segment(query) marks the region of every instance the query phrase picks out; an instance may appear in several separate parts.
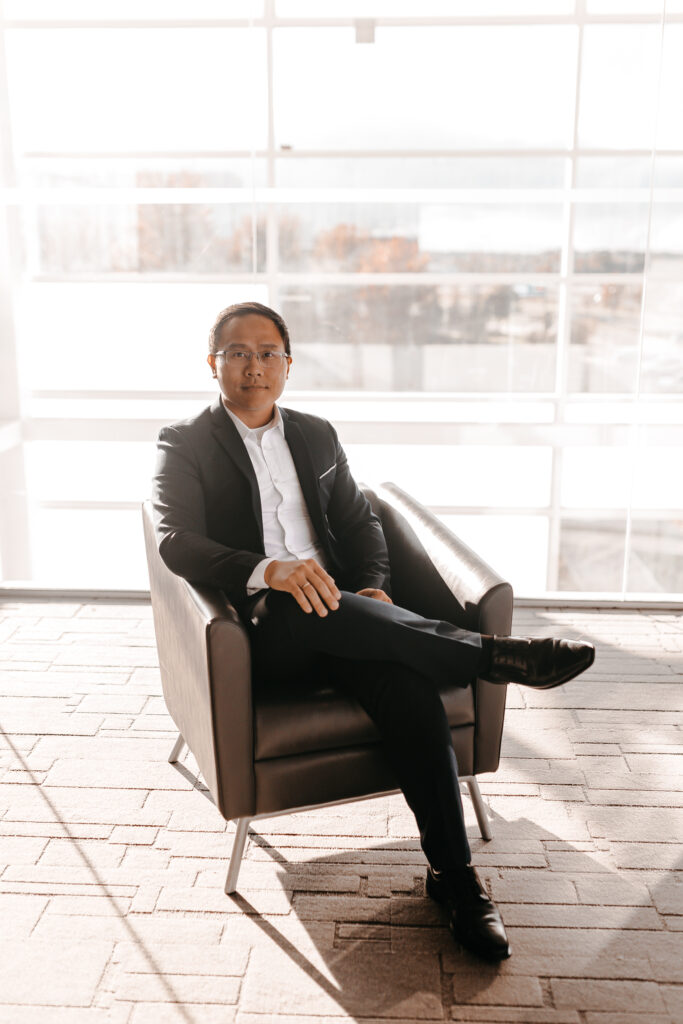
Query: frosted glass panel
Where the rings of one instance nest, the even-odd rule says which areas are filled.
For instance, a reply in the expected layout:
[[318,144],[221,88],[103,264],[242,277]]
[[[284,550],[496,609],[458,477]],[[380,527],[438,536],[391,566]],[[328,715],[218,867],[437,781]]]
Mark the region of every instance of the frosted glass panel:
[[626,513],[621,516],[613,516],[606,518],[575,519],[567,518],[562,520],[560,532],[560,552],[558,570],[558,585],[560,590],[588,593],[620,592],[622,588],[626,535]]
[[614,283],[597,283],[592,286],[575,286],[572,293],[569,365],[569,387],[571,391],[592,392],[613,392],[630,393],[636,388],[642,293],[639,285],[621,285]]
[[438,284],[401,286],[369,285],[359,287],[314,285],[282,288],[281,309],[289,324],[294,346],[294,363],[290,379],[294,388],[418,391],[551,391],[554,379],[557,312],[557,289],[520,283],[512,287],[499,284],[448,286]]
[[[480,17],[491,15],[506,15],[510,13],[510,0],[323,0],[276,0],[276,10],[280,17],[342,18],[349,17],[361,18],[376,17],[418,17],[441,16],[452,17],[472,15]],[[574,0],[516,0],[514,8],[516,14],[557,14],[570,13],[574,7]]]
[[[33,211],[33,225],[27,225],[27,233],[33,229],[37,236],[37,250],[34,255],[34,273],[39,274],[62,274],[105,273],[110,274],[187,273],[196,275],[252,271],[255,259],[257,271],[265,268],[263,216],[249,205],[177,204],[142,204],[135,206],[41,206]],[[256,253],[252,245],[256,238]]]
[[261,16],[263,10],[263,0],[230,0],[229,14],[226,9],[225,0],[162,0],[106,0],[59,0],[58,4],[53,0],[4,0],[5,18],[67,20],[80,18],[89,20],[102,19],[136,19],[209,18],[244,18]]
[[601,148],[650,148],[654,142],[654,125],[653,112],[655,108],[660,39],[658,25],[587,25],[584,30],[583,63],[580,98],[579,141],[582,146]]
[[504,205],[414,205],[405,200],[401,203],[280,206],[279,211],[279,254],[283,269],[289,271],[356,271],[366,273],[392,272],[467,271],[527,273],[559,271],[562,239],[562,208],[558,205],[537,206],[524,204]]
[[461,26],[457,28],[441,27],[377,28],[374,45],[357,45],[353,28],[285,28],[274,31],[275,119],[277,144],[281,146],[328,149],[449,148],[566,146],[571,142],[575,55],[577,36],[575,26]]
[[26,465],[27,485],[34,499],[41,501],[82,501],[141,502],[150,495],[150,482],[155,463],[156,449],[153,443],[86,441],[36,441],[26,444]]
[[644,203],[614,204],[609,203],[577,205],[574,226],[575,270],[582,273],[615,272],[637,273],[643,270],[647,239],[648,205]]
[[676,280],[659,281],[654,275],[648,286],[644,314],[644,327],[641,382],[643,392],[658,394],[683,394],[683,334],[681,327],[683,320],[683,284],[680,277]]
[[266,164],[264,160],[236,157],[228,159],[217,157],[172,158],[161,156],[135,157],[120,157],[113,161],[95,157],[22,157],[17,162],[17,172],[20,184],[40,188],[162,188],[190,189],[204,187],[231,189],[250,189],[254,186],[261,188],[266,185]]
[[506,516],[486,514],[474,516],[452,515],[439,515],[440,520],[491,565],[502,577],[511,583],[516,594],[528,594],[539,593],[546,589],[547,579],[548,519],[537,516]]
[[[211,284],[153,284],[143,286],[135,284],[45,284],[25,288],[20,315],[20,331],[25,357],[25,377],[33,389],[158,390],[204,390],[211,386],[211,373],[205,361],[208,350],[208,334],[218,312],[230,303],[251,298],[264,302],[266,296],[265,287]],[[55,331],[56,324],[68,326],[68,345]]]
[[589,448],[569,446],[564,448],[562,491],[562,505],[568,508],[626,509],[630,501],[636,509],[679,509],[683,507],[683,476],[677,470],[683,463],[683,448],[676,446],[663,447],[639,446],[633,451],[625,447],[607,447],[595,445]]
[[281,187],[306,188],[338,187],[351,188],[463,188],[472,189],[505,188],[523,189],[532,188],[562,188],[566,173],[566,161],[560,157],[531,157],[517,156],[513,159],[496,157],[424,157],[409,155],[399,159],[390,156],[378,158],[351,155],[345,156],[300,158],[294,155],[280,156],[276,162],[276,184]]
[[453,505],[461,506],[522,507],[545,505],[549,502],[551,477],[551,448],[543,446],[514,447],[510,446],[397,445],[351,444],[345,446],[352,470],[357,479],[377,483],[390,480],[412,493],[423,503],[436,506]]
[[[658,119],[657,146],[663,149],[683,149],[683,122],[681,116],[683,105],[683,23],[665,25],[660,96],[660,107]],[[671,4],[667,1],[667,13],[673,13],[670,9]]]
[[42,508],[34,511],[31,518],[31,528],[34,579],[48,585],[63,585],[67,579],[70,587],[148,589],[149,583],[147,572],[140,510],[83,510]]
[[[255,29],[195,29],[181,33],[173,29],[57,29],[7,30],[10,95],[17,153],[28,151],[80,152],[153,151],[248,149],[266,144],[266,99],[265,32]],[[37,74],[50,88],[36,88]]]

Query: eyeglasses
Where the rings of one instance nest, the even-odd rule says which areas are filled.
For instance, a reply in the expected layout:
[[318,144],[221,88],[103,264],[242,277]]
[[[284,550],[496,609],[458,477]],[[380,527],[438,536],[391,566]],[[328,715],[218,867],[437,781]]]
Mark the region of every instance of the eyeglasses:
[[262,367],[272,370],[280,366],[282,362],[290,358],[286,352],[268,350],[263,352],[257,352],[237,350],[229,350],[215,353],[216,357],[221,356],[225,359],[228,364],[234,367],[243,367],[246,365],[251,365],[252,358],[255,357]]

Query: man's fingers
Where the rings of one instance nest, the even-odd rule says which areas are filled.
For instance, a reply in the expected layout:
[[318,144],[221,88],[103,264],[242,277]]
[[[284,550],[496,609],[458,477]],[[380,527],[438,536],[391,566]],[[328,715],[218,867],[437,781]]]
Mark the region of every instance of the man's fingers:
[[306,610],[310,611],[312,609],[316,611],[319,616],[323,617],[327,615],[327,609],[323,603],[314,585],[308,580],[300,589],[305,603],[301,605]]
[[304,590],[297,585],[296,585],[291,588],[290,592],[304,612],[311,613],[312,607],[310,603],[307,599]]
[[318,577],[322,579],[329,591],[337,601],[341,598],[341,593],[337,587],[334,580],[322,567],[315,563],[315,572]]
[[[323,575],[313,570],[305,582],[299,584],[306,591],[306,595],[313,604],[314,600],[311,594],[317,594],[330,609],[335,610],[338,606],[338,602],[340,595],[333,580],[322,570]],[[331,585],[327,584],[329,579]]]
[[341,595],[332,577],[313,559],[290,562],[272,562],[266,571],[266,581],[272,588],[290,592],[304,612],[316,611],[319,616],[327,615],[327,609],[334,610],[338,608]]
[[357,592],[359,596],[365,596],[369,598],[382,601],[386,603],[393,604],[392,600],[383,590],[375,588],[364,588]]

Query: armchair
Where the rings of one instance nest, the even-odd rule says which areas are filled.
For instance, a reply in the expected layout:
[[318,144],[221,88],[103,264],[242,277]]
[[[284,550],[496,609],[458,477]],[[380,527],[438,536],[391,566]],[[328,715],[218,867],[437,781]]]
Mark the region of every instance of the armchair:
[[[250,820],[397,791],[396,783],[380,752],[379,737],[371,720],[356,701],[332,687],[324,678],[294,693],[266,685],[253,692],[248,634],[235,609],[218,589],[192,585],[169,571],[159,556],[149,504],[144,503],[143,518],[153,614],[164,698],[169,712],[180,733],[168,760],[175,763],[187,743],[221,816],[238,822],[224,891],[234,893]],[[363,488],[382,524],[389,551],[394,601],[427,617],[443,619],[480,633],[509,635],[512,617],[512,587],[411,496],[389,482],[376,490]],[[475,775],[498,768],[507,687],[478,680],[471,687],[443,687],[441,692],[451,728],[461,779],[467,785],[482,836],[490,840],[491,831]]]

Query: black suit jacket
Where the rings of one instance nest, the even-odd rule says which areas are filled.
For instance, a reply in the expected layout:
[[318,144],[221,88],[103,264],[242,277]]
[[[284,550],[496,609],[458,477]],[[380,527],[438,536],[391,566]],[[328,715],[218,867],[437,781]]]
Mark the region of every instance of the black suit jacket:
[[[219,399],[193,418],[162,428],[158,438],[158,457],[153,488],[153,502],[160,555],[170,570],[192,582],[221,588],[240,611],[248,600],[245,586],[256,565],[265,557],[260,496],[255,474],[243,441]],[[351,475],[343,449],[331,424],[322,418],[280,407],[285,434],[315,531],[329,561],[330,571],[339,586],[353,591],[372,586],[389,592],[389,559],[380,523]]]

